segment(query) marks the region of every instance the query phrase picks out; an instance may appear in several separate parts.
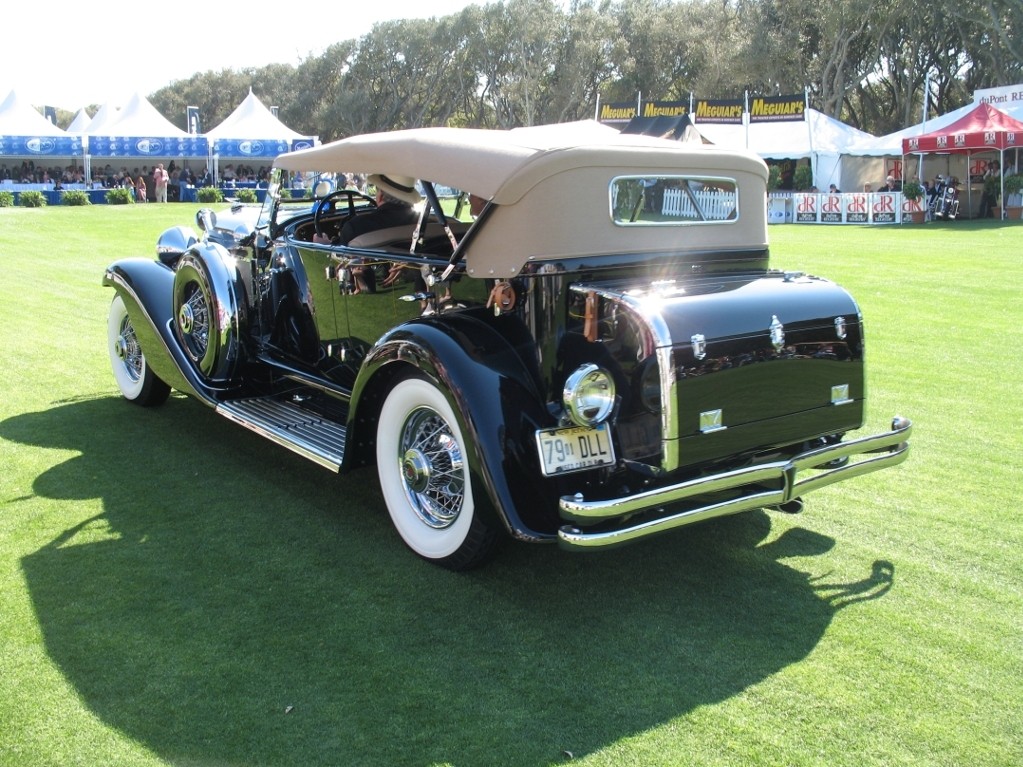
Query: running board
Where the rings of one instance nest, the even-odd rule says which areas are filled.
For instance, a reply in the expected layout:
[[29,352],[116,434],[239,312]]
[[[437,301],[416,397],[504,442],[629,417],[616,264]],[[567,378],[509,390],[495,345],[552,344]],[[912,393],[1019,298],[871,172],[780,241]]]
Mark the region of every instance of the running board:
[[346,438],[346,427],[294,403],[268,398],[252,398],[222,402],[216,406],[216,412],[236,423],[328,469],[339,471],[343,461]]

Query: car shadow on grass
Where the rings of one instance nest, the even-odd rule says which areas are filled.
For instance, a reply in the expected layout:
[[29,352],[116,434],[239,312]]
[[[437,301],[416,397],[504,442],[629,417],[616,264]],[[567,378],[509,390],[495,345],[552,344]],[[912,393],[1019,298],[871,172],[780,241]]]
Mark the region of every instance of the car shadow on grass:
[[34,479],[35,495],[87,504],[52,542],[21,561],[49,655],[95,715],[166,760],[177,763],[425,765],[430,763],[541,765],[587,754],[738,693],[808,656],[843,605],[884,595],[894,580],[892,565],[879,561],[855,583],[822,583],[783,563],[786,558],[824,555],[834,540],[795,526],[770,541],[771,518],[762,511],[711,521],[659,539],[601,554],[570,554],[549,546],[508,543],[498,560],[484,569],[458,575],[424,563],[405,549],[389,525],[371,468],[339,478],[235,427],[192,400],[176,396],[157,410],[142,410],[113,397],[65,403],[0,422],[0,436],[16,442],[79,452]]

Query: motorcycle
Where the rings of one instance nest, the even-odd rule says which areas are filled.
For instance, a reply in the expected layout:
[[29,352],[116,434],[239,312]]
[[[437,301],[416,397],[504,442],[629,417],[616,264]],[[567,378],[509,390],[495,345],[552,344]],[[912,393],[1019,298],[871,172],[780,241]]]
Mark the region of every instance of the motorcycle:
[[950,178],[947,183],[938,184],[937,191],[932,200],[932,218],[939,219],[954,220],[958,216],[960,204],[958,186],[958,179]]

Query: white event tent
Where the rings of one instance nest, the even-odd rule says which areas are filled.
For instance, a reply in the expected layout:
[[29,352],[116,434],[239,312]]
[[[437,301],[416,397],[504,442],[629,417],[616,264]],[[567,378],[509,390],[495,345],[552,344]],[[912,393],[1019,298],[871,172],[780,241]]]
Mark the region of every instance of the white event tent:
[[93,158],[147,158],[151,163],[172,158],[202,158],[204,162],[208,155],[208,142],[204,137],[192,135],[178,128],[160,114],[143,95],[136,93],[112,120],[100,122],[102,108],[86,130],[88,157]]
[[70,135],[43,117],[41,113],[21,99],[13,89],[0,105],[0,156],[21,158],[48,164],[62,164],[58,163],[46,163],[47,159],[69,159],[83,156],[81,137]]
[[724,124],[696,121],[695,126],[701,135],[713,144],[728,148],[747,149],[765,159],[781,160],[786,159],[794,160],[807,159],[813,171],[814,183],[823,190],[833,183],[841,187],[846,170],[845,166],[850,156],[875,154],[871,143],[876,137],[830,117],[815,109],[805,109],[803,121],[757,122],[746,124]]
[[119,108],[113,105],[108,102],[102,105],[82,132],[85,134],[95,133],[100,134],[105,133],[105,129],[115,122],[116,122],[119,116]]
[[86,131],[92,121],[84,107],[78,111],[66,130],[67,133],[74,135],[83,135]]
[[[931,118],[904,129],[878,137],[867,143],[872,154],[888,158],[889,168],[896,162],[901,164],[903,150],[903,140],[912,138],[943,129],[967,116],[981,104],[988,104],[1016,120],[1023,121],[1023,83],[1009,86],[977,90],[971,103],[942,115]],[[925,161],[922,156],[914,160],[914,164],[905,171],[904,176],[910,178],[931,179],[935,174],[949,175],[964,179],[969,175],[969,155],[936,154]],[[1018,170],[1023,171],[1018,159],[1013,159]],[[998,153],[992,148],[992,158]]]
[[262,158],[268,161],[282,153],[310,147],[318,143],[318,136],[305,136],[287,126],[274,115],[250,89],[248,95],[236,109],[218,125],[204,134],[209,141],[215,169],[223,159],[250,160]]

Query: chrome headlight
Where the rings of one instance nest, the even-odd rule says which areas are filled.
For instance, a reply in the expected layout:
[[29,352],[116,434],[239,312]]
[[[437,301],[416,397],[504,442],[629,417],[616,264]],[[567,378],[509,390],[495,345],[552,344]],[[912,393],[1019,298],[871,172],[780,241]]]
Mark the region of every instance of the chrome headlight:
[[198,242],[196,235],[189,227],[175,226],[163,232],[158,239],[156,247],[156,252],[159,259],[166,264],[172,266],[181,255]]
[[615,398],[615,387],[613,379],[609,372],[592,363],[588,363],[581,366],[567,378],[563,391],[563,403],[571,421],[580,426],[592,426],[605,420],[612,410]]

